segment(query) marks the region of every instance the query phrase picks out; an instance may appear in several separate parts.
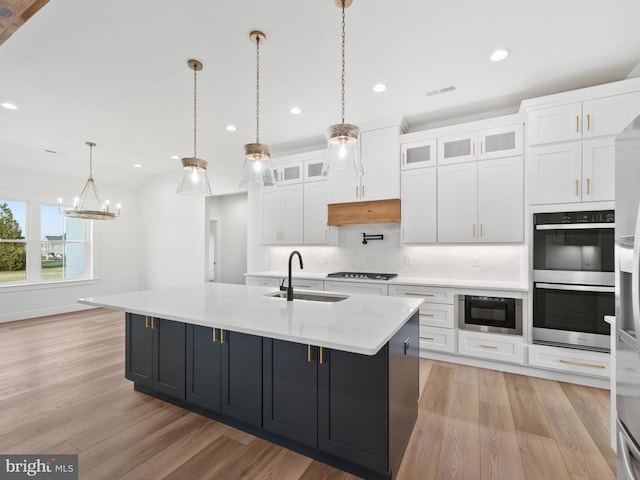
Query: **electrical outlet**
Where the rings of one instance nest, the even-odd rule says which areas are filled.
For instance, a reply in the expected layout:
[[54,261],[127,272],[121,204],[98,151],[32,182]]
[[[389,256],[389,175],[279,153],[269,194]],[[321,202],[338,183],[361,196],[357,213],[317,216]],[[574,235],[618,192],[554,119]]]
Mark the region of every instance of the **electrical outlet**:
[[406,256],[405,255],[404,260],[405,265],[412,265],[413,261],[411,256]]
[[479,261],[479,256],[473,256],[472,259],[472,264],[471,262],[472,267],[478,267],[480,266]]

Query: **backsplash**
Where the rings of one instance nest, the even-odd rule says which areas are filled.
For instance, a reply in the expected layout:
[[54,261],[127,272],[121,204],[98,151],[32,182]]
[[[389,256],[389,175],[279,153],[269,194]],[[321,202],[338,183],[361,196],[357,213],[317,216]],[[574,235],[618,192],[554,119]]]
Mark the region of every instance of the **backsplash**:
[[[528,256],[526,245],[444,245],[400,246],[400,226],[396,224],[375,224],[371,225],[351,225],[338,228],[339,246],[306,246],[270,247],[270,270],[286,271],[289,254],[293,250],[299,250],[302,254],[306,271],[322,273],[337,271],[353,271],[391,273],[396,273],[401,276],[441,279],[487,280],[526,283],[528,269],[527,260]],[[384,240],[370,240],[366,246],[362,244],[362,232],[374,235],[383,234]]]

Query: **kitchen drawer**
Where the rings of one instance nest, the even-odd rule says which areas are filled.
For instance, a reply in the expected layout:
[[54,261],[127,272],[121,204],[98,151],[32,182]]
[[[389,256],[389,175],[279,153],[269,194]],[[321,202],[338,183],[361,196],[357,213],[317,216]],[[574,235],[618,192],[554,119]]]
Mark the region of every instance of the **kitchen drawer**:
[[[311,290],[322,291],[324,282],[322,280],[294,278],[292,280],[292,287],[297,290]],[[284,285],[287,286],[287,279],[283,279],[285,283]]]
[[447,288],[424,286],[415,286],[393,285],[389,287],[389,294],[392,296],[405,296],[415,298],[421,298],[428,303],[434,303],[449,304],[453,305],[454,301],[454,290],[451,288]]
[[276,277],[266,277],[246,276],[245,280],[245,284],[249,286],[259,286],[274,287],[278,288],[280,284],[280,279]]
[[464,355],[505,362],[524,364],[524,345],[523,338],[519,336],[491,334],[465,331],[461,330],[458,333],[458,351],[460,355]]
[[419,322],[421,326],[427,326],[454,329],[454,305],[431,303],[423,302],[422,306],[420,307]]
[[324,280],[324,290],[329,291],[343,293],[388,296],[388,286],[384,284],[357,282],[350,282],[332,281]]
[[420,349],[424,350],[439,351],[449,353],[455,353],[455,330],[444,328],[424,326],[421,325],[419,333]]
[[611,362],[610,355],[605,353],[583,351],[572,349],[542,345],[531,345],[529,348],[529,364],[538,367],[606,378],[609,378],[611,374]]

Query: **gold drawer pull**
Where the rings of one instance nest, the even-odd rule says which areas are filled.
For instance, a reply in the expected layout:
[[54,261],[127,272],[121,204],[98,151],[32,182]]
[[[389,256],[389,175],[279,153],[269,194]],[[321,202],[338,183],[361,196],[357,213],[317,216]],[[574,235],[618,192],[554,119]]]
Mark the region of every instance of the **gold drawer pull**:
[[320,365],[322,365],[324,363],[323,352],[323,347],[320,347],[320,351],[319,360]]
[[308,363],[311,363],[312,359],[311,354],[311,345],[308,344],[307,355],[307,359]]
[[434,295],[435,294],[427,293],[423,293],[409,292],[405,292],[405,295],[412,296],[418,296],[429,297],[433,297]]
[[579,195],[579,181],[577,178],[575,181],[575,188],[576,196]]
[[421,313],[418,315],[425,317],[434,317],[434,314],[427,314]]
[[421,339],[433,341],[434,339],[435,341],[434,337],[420,337]]
[[579,117],[580,116],[576,115],[576,132],[579,132]]
[[587,188],[587,192],[586,192],[589,196],[590,192],[590,185],[591,181],[590,183],[590,178],[587,178],[586,180]]
[[575,361],[560,359],[560,363],[562,363],[574,366],[587,367],[601,369],[607,368],[603,365],[593,364]]
[[498,347],[497,346],[481,344],[479,346],[486,349],[498,349]]
[[149,317],[147,316],[145,316],[145,328],[150,328],[149,319]]
[[590,114],[587,114],[587,130],[590,130]]
[[213,343],[216,343],[218,341],[217,338],[216,332],[216,328],[213,328],[212,331],[212,339]]
[[220,343],[223,344],[225,343],[224,334],[224,330],[220,329]]

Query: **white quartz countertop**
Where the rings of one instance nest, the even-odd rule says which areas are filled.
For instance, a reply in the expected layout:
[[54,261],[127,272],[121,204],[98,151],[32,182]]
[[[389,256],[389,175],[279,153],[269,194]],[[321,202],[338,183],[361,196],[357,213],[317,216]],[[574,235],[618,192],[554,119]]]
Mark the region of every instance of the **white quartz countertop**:
[[375,355],[420,307],[422,300],[396,297],[361,295],[349,295],[347,299],[337,302],[318,302],[298,299],[288,303],[285,299],[264,296],[270,292],[275,292],[275,288],[215,283],[209,282],[196,285],[142,291],[78,299],[79,303],[221,329],[368,355]]
[[[421,277],[415,277],[399,276],[393,279],[385,281],[381,280],[352,279],[327,277],[327,273],[308,272],[297,270],[292,271],[292,278],[301,279],[353,282],[374,283],[378,284],[382,283],[390,285],[406,285],[427,286],[448,287],[464,289],[481,289],[510,291],[527,292],[529,288],[528,285],[518,282],[511,282],[488,280],[444,279]],[[284,271],[262,271],[246,273],[245,276],[269,277],[280,278],[287,278],[288,274]]]

